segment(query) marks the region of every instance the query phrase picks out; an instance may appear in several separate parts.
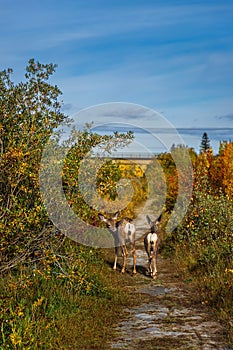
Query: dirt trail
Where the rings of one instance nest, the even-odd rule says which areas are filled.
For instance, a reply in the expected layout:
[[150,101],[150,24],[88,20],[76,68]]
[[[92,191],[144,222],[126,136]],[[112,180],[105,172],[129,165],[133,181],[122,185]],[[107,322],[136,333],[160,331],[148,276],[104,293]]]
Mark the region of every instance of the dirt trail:
[[[144,250],[142,239],[137,240],[137,265],[138,273],[136,277],[136,286],[133,287],[132,292],[145,295],[145,301],[138,306],[132,308],[126,309],[127,314],[126,318],[121,320],[114,331],[117,332],[117,337],[109,347],[113,349],[159,349],[163,350],[170,349],[180,349],[184,350],[188,349],[203,350],[215,349],[220,350],[232,350],[232,348],[228,347],[224,329],[219,323],[214,320],[213,316],[208,308],[198,300],[195,287],[191,281],[185,281],[181,274],[172,264],[170,260],[159,256],[158,261],[158,274],[157,278],[153,280],[146,275],[147,261],[147,257]],[[139,215],[136,221],[139,238],[147,228],[144,215]]]

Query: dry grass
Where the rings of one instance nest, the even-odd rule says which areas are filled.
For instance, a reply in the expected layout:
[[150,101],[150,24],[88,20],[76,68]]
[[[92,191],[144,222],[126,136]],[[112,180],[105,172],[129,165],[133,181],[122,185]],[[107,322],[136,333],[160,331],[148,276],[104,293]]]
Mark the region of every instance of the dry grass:
[[2,297],[0,303],[1,314],[0,318],[1,328],[0,349],[57,349],[109,349],[109,342],[114,337],[113,326],[124,313],[125,308],[140,301],[137,297],[133,298],[127,286],[131,285],[133,289],[136,281],[129,272],[122,276],[119,271],[112,272],[113,250],[105,250],[97,253],[97,257],[93,260],[88,269],[88,277],[99,287],[94,295],[80,294],[79,289],[72,288],[69,284],[70,280],[62,281],[55,277],[37,276],[29,277],[29,272],[25,270],[17,270],[2,277],[0,288]]

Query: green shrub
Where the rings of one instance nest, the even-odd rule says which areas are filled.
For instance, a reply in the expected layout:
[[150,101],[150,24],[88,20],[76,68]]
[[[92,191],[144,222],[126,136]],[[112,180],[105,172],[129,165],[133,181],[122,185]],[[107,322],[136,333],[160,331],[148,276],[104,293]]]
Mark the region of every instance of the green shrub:
[[221,316],[230,324],[233,314],[233,223],[233,202],[222,193],[217,196],[207,192],[203,192],[195,190],[192,201],[185,219],[172,236],[179,258],[197,278],[203,298],[205,302],[214,306]]
[[2,276],[1,284],[0,319],[1,330],[0,345],[4,349],[54,349],[58,330],[57,325],[62,318],[64,321],[72,315],[79,314],[80,303],[82,298],[98,298],[107,300],[111,298],[111,291],[104,283],[101,277],[101,273],[103,262],[99,255],[98,251],[87,247],[79,246],[67,240],[56,254],[50,249],[34,264],[33,270],[32,265],[24,264],[19,265],[14,269]]

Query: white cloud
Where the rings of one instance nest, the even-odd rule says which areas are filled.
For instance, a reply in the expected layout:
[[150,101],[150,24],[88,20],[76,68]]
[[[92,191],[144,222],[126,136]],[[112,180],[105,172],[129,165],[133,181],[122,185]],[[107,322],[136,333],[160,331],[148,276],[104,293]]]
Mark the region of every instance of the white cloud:
[[12,1],[6,2],[0,15],[2,25],[0,65],[4,68],[11,67],[18,72],[23,72],[29,58],[34,57],[44,62],[58,63],[58,70],[53,79],[64,93],[63,99],[66,104],[71,104],[69,111],[70,113],[91,105],[113,101],[124,101],[140,104],[164,111],[166,116],[179,126],[210,123],[229,123],[231,120],[214,118],[214,116],[232,113],[233,105],[232,101],[233,79],[233,52],[231,48],[233,43],[231,18],[233,8],[232,4],[205,1],[201,3],[174,2],[150,1],[142,3],[135,1],[132,6],[124,2],[99,2],[69,1],[64,4],[60,2],[42,0],[40,4],[23,0],[12,9]]

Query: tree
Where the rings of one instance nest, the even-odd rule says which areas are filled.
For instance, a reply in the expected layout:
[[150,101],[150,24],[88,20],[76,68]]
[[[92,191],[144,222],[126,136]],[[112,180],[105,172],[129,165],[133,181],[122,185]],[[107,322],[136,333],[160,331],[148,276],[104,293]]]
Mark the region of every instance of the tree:
[[200,147],[200,151],[201,153],[206,151],[210,149],[211,148],[210,145],[210,141],[206,132],[204,132],[202,138]]
[[[0,219],[0,259],[6,264],[14,259],[16,265],[19,256],[24,259],[30,252],[31,245],[38,245],[38,239],[42,232],[51,232],[53,228],[42,202],[39,183],[39,175],[42,153],[45,146],[54,129],[62,124],[68,122],[69,118],[61,112],[61,103],[59,99],[61,92],[57,86],[48,82],[57,67],[53,64],[42,64],[31,59],[26,69],[25,81],[15,84],[11,79],[12,69],[5,70],[0,73]],[[110,136],[101,136],[85,130],[78,132],[77,144],[75,150],[69,154],[65,164],[69,168],[64,175],[64,182],[68,199],[72,200],[72,186],[76,186],[77,175],[76,166],[89,150],[104,141],[108,152],[114,146],[124,145],[132,139],[132,132],[122,136],[117,133]],[[111,163],[111,168],[103,171],[103,176],[108,177],[109,181],[112,179],[114,171],[118,171]],[[114,196],[114,180],[110,187],[110,195]],[[106,188],[101,188],[102,192],[106,192]],[[76,154],[76,160],[71,156]]]
[[221,158],[220,156],[221,161],[222,175],[223,173],[222,181],[222,185],[225,193],[232,201],[233,197],[233,142],[228,141],[230,142],[226,143],[225,142],[225,146],[221,153]]
[[[70,139],[65,143],[65,147],[68,147],[69,151],[64,162],[63,171],[63,188],[67,199],[76,214],[86,222],[94,225],[98,221],[99,199],[101,198],[107,202],[113,207],[112,212],[117,211],[114,208],[114,201],[118,198],[117,187],[118,183],[123,176],[119,163],[108,158],[101,157],[101,154],[108,155],[111,149],[122,147],[132,140],[133,136],[131,132],[123,133],[116,132],[112,135],[101,135],[92,132],[88,127],[81,131],[73,130]],[[86,155],[91,153],[93,148],[100,145],[102,142],[100,155],[96,154],[89,158],[85,159]],[[74,138],[76,144],[71,147],[72,142]],[[82,167],[82,161],[86,163]],[[99,169],[99,160],[101,164]],[[102,210],[105,211],[103,206]]]
[[25,81],[15,84],[11,79],[12,69],[5,70],[0,73],[0,161],[1,165],[0,176],[0,212],[1,222],[0,229],[1,233],[0,242],[0,252],[4,259],[15,254],[22,253],[24,250],[23,246],[31,239],[39,234],[48,221],[40,199],[38,174],[40,165],[41,154],[44,146],[53,129],[68,119],[60,110],[61,106],[59,99],[61,92],[56,85],[54,86],[49,83],[49,78],[55,71],[57,65],[51,64],[42,64],[31,59],[26,69]]

